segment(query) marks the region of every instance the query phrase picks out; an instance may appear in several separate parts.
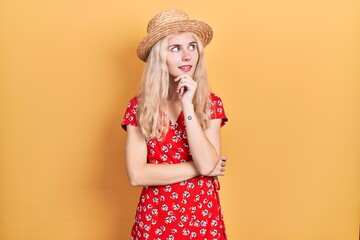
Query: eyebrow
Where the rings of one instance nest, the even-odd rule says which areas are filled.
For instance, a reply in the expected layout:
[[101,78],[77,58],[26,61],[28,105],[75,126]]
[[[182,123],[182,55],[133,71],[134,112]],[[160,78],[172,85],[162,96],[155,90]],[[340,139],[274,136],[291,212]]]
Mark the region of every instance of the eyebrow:
[[[170,47],[168,48],[173,47],[179,47],[182,45],[180,44],[173,44],[168,46]],[[189,45],[196,44],[196,41],[193,41],[188,44]]]

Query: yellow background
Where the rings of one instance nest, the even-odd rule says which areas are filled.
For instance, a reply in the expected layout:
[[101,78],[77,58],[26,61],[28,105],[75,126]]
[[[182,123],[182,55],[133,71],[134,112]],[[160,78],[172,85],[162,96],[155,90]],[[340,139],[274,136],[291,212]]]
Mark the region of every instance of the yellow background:
[[212,26],[215,34],[213,40],[206,50],[210,82],[213,91],[222,97],[230,121],[222,130],[222,150],[229,158],[227,174],[221,181],[221,198],[229,240],[357,240],[359,227],[360,89],[360,2],[351,0],[335,1],[316,0],[290,1],[243,0],[201,1],[150,1],[9,0],[0,2],[1,152],[0,179],[1,192],[0,211],[0,240],[111,240],[128,239],[140,190],[129,185],[124,168],[124,134],[120,124],[127,103],[136,91],[143,66],[135,53],[136,46],[144,35],[147,22],[155,13],[173,7],[184,9],[193,18],[205,21]]

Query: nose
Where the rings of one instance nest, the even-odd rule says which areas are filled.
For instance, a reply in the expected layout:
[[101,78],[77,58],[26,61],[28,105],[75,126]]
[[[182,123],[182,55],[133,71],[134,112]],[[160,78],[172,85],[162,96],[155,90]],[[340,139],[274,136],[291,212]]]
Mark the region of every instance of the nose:
[[183,61],[190,61],[191,59],[190,51],[186,50],[184,50],[182,58]]

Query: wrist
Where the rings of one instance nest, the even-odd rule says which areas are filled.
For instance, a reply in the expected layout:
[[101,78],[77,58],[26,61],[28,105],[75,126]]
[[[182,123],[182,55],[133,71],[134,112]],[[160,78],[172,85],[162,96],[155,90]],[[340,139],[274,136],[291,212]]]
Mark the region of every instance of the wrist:
[[185,111],[194,110],[194,106],[192,102],[186,102],[184,103],[183,101],[182,106],[182,110]]
[[186,104],[188,105],[183,105],[182,108],[184,115],[185,119],[189,120],[190,121],[194,118],[195,114],[195,112],[193,104]]

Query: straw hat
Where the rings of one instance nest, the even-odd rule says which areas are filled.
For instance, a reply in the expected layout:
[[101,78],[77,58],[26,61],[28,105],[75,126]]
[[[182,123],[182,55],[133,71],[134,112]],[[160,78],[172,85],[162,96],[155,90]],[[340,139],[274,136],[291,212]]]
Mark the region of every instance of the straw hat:
[[162,12],[153,17],[149,22],[147,26],[147,34],[142,40],[138,46],[137,51],[137,55],[142,61],[146,62],[152,47],[159,40],[171,34],[182,32],[191,32],[196,34],[200,39],[203,45],[206,46],[211,41],[213,34],[211,27],[207,24],[203,22],[195,20],[190,20],[188,16],[184,11],[176,9],[171,9]]

